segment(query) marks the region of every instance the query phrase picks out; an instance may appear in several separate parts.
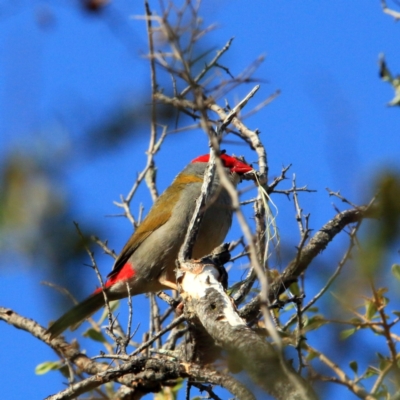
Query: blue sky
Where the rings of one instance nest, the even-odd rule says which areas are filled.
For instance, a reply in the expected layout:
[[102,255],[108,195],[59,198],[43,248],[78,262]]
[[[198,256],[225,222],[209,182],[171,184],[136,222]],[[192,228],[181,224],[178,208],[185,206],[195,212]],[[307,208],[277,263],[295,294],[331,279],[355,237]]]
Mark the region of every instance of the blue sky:
[[[218,28],[207,36],[203,44],[205,48],[220,49],[231,37],[235,38],[230,50],[221,60],[235,76],[261,55],[265,55],[265,61],[254,75],[262,81],[261,88],[249,105],[253,107],[278,89],[282,93],[271,105],[245,121],[251,129],[259,128],[268,153],[271,177],[278,175],[282,166],[291,163],[299,185],[307,185],[319,192],[300,196],[304,211],[311,214],[311,227],[317,229],[335,214],[325,188],[339,190],[356,203],[366,202],[371,192],[371,186],[380,171],[391,168],[399,171],[400,135],[400,114],[397,108],[386,107],[393,96],[392,88],[378,78],[378,55],[383,52],[392,71],[400,71],[399,26],[380,10],[380,1],[340,0],[333,2],[311,1],[205,1],[200,10],[206,24],[217,22]],[[135,104],[136,99],[149,90],[148,62],[143,57],[147,50],[144,22],[131,17],[143,14],[142,3],[125,0],[112,2],[106,18],[86,15],[76,4],[63,1],[4,3],[0,37],[0,107],[1,157],[18,148],[33,152],[51,163],[66,152],[71,154],[87,132],[97,126],[121,104]],[[138,123],[139,133],[112,150],[88,159],[74,159],[63,178],[63,187],[72,206],[73,220],[95,224],[108,232],[109,245],[119,251],[130,234],[131,228],[125,220],[104,217],[118,212],[112,202],[129,191],[137,172],[144,166],[148,127]],[[55,354],[27,334],[2,324],[0,381],[6,399],[26,398],[28,387],[31,398],[42,398],[63,388],[58,373],[36,376],[33,368],[42,361],[56,359]],[[40,281],[48,279],[47,268],[17,258],[17,263],[10,261],[0,268],[1,283],[0,305],[9,307],[45,325],[61,312],[49,304],[48,289],[41,286]],[[164,189],[191,158],[207,152],[207,140],[201,131],[168,137],[156,161],[159,168],[158,181],[160,189]],[[299,240],[292,203],[281,197],[275,197],[279,209],[278,224],[283,242],[294,248]],[[227,143],[228,152],[245,155],[250,162],[257,159],[246,147]],[[231,106],[252,88],[252,84],[238,88],[228,96]],[[141,202],[148,208],[151,199],[143,188],[132,205],[135,212]],[[111,259],[99,256],[99,263],[104,274],[110,270]],[[88,274],[85,288],[88,294],[96,284],[96,276]],[[334,259],[339,258],[342,241],[338,240],[332,247]],[[342,398],[356,398],[342,389]],[[235,225],[229,239],[240,234]],[[325,398],[334,398],[334,388]],[[142,308],[143,301],[134,299]]]

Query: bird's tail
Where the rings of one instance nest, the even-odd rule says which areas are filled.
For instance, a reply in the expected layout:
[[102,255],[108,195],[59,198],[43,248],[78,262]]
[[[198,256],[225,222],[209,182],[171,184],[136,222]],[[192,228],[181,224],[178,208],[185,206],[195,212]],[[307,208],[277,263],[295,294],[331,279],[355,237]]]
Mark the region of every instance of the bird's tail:
[[47,333],[50,333],[50,337],[53,338],[57,337],[59,335],[69,327],[78,324],[90,316],[99,309],[104,306],[104,296],[102,291],[94,293],[86,299],[75,306],[70,310],[63,315],[48,328]]

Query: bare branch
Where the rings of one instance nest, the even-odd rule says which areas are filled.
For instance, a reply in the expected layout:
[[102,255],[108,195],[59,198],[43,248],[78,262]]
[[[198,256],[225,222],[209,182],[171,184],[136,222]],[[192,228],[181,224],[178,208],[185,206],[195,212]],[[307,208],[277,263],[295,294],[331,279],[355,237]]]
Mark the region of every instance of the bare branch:
[[[218,51],[216,55],[209,63],[205,65],[204,69],[192,80],[195,84],[199,82],[209,70],[211,70],[217,63],[219,59],[225,52],[229,50],[230,47],[233,40],[233,38],[231,38],[225,45],[222,49]],[[192,85],[189,85],[180,93],[180,97],[184,97],[193,87]]]
[[[351,255],[353,249],[355,245],[355,241],[356,235],[361,225],[361,221],[358,221],[356,225],[352,230],[350,234],[350,242],[348,247],[345,253],[339,263],[334,273],[328,280],[324,287],[307,303],[307,305],[302,308],[302,314],[306,311],[315,304],[315,303],[329,288],[335,280],[340,273],[343,267],[349,259]],[[295,315],[290,318],[283,328],[284,330],[298,317]]]
[[381,4],[383,12],[393,17],[396,22],[399,20],[400,20],[400,12],[396,11],[392,9],[388,8],[386,1],[387,0],[381,0]]
[[184,316],[179,316],[181,317],[178,317],[163,329],[161,330],[155,335],[151,338],[145,342],[138,348],[133,352],[129,355],[132,356],[138,354],[148,347],[154,342],[167,332],[169,331],[176,326],[180,324],[185,320]]
[[[314,348],[313,348],[306,343],[304,345],[307,350],[311,354],[317,357],[323,363],[333,371],[340,378],[337,382],[346,386],[355,394],[360,398],[366,400],[374,400],[376,397],[369,395],[367,391],[362,387],[358,385],[348,377],[346,373],[336,364],[325,355],[320,352]],[[329,380],[333,381],[330,377]]]
[[[328,243],[348,225],[352,223],[356,223],[360,221],[366,216],[369,206],[362,206],[355,209],[347,210],[338,214],[330,221],[323,226],[310,240],[304,247],[299,257],[298,254],[287,266],[282,274],[272,282],[269,293],[271,302],[281,293],[305,271],[315,257],[319,254],[327,247]],[[260,296],[259,295],[240,310],[240,315],[249,320],[253,319],[258,313],[260,305]]]
[[[111,309],[107,294],[105,289],[104,282],[101,275],[94,257],[94,254],[85,243],[84,245],[85,249],[89,256],[92,263],[91,268],[93,268],[99,281],[101,285],[103,295],[107,311],[108,319],[109,323],[108,328],[106,331],[112,338],[117,344],[118,338],[113,334],[114,318]],[[83,234],[81,231],[77,222],[73,222],[82,240],[84,240]]]
[[[258,136],[258,132],[249,130],[236,116],[233,116],[232,123],[239,131],[249,139],[252,145],[253,149],[255,149],[258,155],[260,172],[266,182],[268,173],[267,156],[264,148]],[[185,99],[171,98],[161,93],[156,93],[155,98],[158,100],[171,105],[181,110],[187,109],[196,109],[195,103]],[[223,108],[219,106],[211,98],[205,100],[204,104],[211,110],[217,113],[222,121],[225,121],[228,115]]]
[[272,345],[261,338],[246,326],[245,322],[238,316],[229,298],[225,293],[219,281],[221,275],[213,265],[191,262],[181,266],[182,275],[179,279],[186,299],[185,314],[192,320],[194,315],[198,317],[202,325],[213,338],[228,352],[235,363],[243,367],[250,375],[252,379],[266,391],[278,399],[315,399],[314,393],[298,375],[284,362],[282,358]]
[[108,246],[108,242],[106,241],[101,241],[98,237],[94,236],[91,236],[91,239],[100,246],[103,250],[105,254],[109,255],[115,259],[117,258],[117,255],[114,250],[110,249]]

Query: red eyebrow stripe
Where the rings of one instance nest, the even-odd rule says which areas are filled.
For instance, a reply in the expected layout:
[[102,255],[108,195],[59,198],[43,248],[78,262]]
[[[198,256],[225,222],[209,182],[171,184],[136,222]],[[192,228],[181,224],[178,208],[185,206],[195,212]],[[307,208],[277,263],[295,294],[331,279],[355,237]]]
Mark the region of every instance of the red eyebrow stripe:
[[[241,173],[245,173],[251,171],[253,168],[249,165],[244,162],[241,161],[237,158],[230,156],[226,154],[221,154],[220,157],[225,167],[229,168],[231,171]],[[209,162],[210,157],[209,154],[205,154],[194,159],[191,163],[204,162]]]

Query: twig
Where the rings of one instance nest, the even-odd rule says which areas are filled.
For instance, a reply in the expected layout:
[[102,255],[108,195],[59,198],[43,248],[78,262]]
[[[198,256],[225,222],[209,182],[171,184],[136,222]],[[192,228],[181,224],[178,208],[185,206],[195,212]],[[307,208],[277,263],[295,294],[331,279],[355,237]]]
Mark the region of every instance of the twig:
[[376,395],[379,389],[382,384],[384,379],[388,374],[390,372],[398,366],[394,365],[396,364],[390,363],[383,369],[380,369],[379,372],[378,376],[371,390],[371,394],[374,395]]
[[221,398],[214,393],[213,388],[211,385],[204,385],[206,384],[190,381],[191,385],[194,386],[200,390],[200,392],[206,391],[205,392],[208,394],[208,398],[214,400],[222,400]]
[[252,109],[251,111],[246,114],[242,116],[243,121],[244,120],[255,114],[261,110],[263,108],[268,105],[280,95],[280,90],[277,90],[272,94],[265,100]]
[[269,303],[268,290],[269,292],[267,278],[257,256],[257,250],[254,241],[254,239],[249,226],[240,207],[239,197],[234,186],[227,176],[221,165],[217,164],[218,171],[220,175],[221,183],[228,192],[232,200],[232,207],[237,217],[239,224],[248,244],[252,266],[254,267],[257,277],[260,282],[261,290],[260,294],[261,300],[261,308],[266,326],[269,333],[277,346],[281,349],[281,340],[272,321],[268,307]]
[[[225,45],[222,49],[218,51],[216,55],[210,62],[210,63],[206,64],[202,71],[196,76],[193,80],[194,83],[198,83],[208,71],[214,67],[219,59],[225,52],[229,50],[230,47],[233,40],[233,38],[231,38]],[[191,84],[181,91],[180,96],[182,98],[193,88]]]
[[227,93],[231,92],[235,88],[244,83],[248,84],[253,82],[258,84],[261,83],[261,79],[253,79],[252,76],[256,70],[261,64],[265,58],[264,56],[261,56],[256,59],[243,71],[233,79],[223,81],[215,86],[210,88],[204,93],[209,95],[216,101],[220,99],[225,98]]
[[381,4],[383,12],[391,16],[395,19],[396,23],[399,19],[400,21],[400,12],[398,12],[387,7],[387,5],[386,0],[381,0]]
[[182,316],[178,317],[163,329],[159,331],[156,335],[149,339],[138,348],[129,355],[133,356],[139,353],[148,347],[155,341],[167,332],[184,321],[186,317]]
[[223,121],[220,127],[219,128],[220,131],[224,131],[226,128],[239,113],[246,105],[248,102],[255,94],[259,89],[261,85],[256,85],[226,116]]
[[180,328],[176,327],[172,329],[169,336],[165,342],[163,346],[163,350],[168,351],[175,349],[177,341],[182,337],[189,331],[189,327],[185,326],[184,328]]
[[[155,183],[155,170],[154,161],[151,155],[155,149],[157,134],[157,109],[156,111],[157,104],[154,100],[154,95],[157,91],[156,74],[155,62],[153,57],[154,53],[154,48],[152,26],[152,22],[151,18],[147,18],[147,29],[148,43],[150,55],[151,88],[152,93],[151,112],[151,121],[150,138],[148,150],[148,155],[151,159],[148,161],[150,165],[148,172],[146,173],[146,177],[150,177],[146,181],[150,191],[153,201],[153,202],[157,199],[158,195],[157,189]],[[151,17],[151,12],[149,4],[147,0],[145,2],[146,17]]]
[[350,202],[347,198],[343,197],[340,193],[340,191],[334,192],[332,191],[328,188],[325,189],[329,192],[329,196],[333,196],[338,198],[343,202],[348,204],[355,208],[357,208],[357,207],[354,203]]
[[[231,122],[239,131],[249,139],[252,144],[252,147],[257,151],[260,171],[263,178],[267,181],[268,172],[267,157],[265,150],[258,136],[257,132],[249,130],[235,115]],[[165,104],[169,104],[181,110],[188,109],[197,109],[196,104],[188,100],[174,97],[172,98],[158,92],[155,96],[157,100],[164,102]],[[205,99],[205,105],[211,110],[217,113],[223,122],[227,118],[227,114],[224,109],[216,104],[213,99]]]
[[125,355],[126,353],[126,349],[128,345],[130,340],[133,336],[131,336],[132,316],[133,315],[132,298],[130,290],[130,287],[128,282],[126,282],[126,286],[128,295],[128,322],[127,329],[125,337],[125,339],[122,344],[121,349],[122,350]]
[[268,268],[267,265],[267,257],[264,258],[265,253],[266,249],[265,237],[266,233],[266,224],[265,217],[266,219],[265,208],[260,197],[255,203],[253,207],[254,209],[254,216],[256,224],[256,243],[258,255],[259,262],[264,268]]
[[162,292],[157,292],[157,296],[164,301],[169,305],[174,308],[180,303],[180,301],[172,297],[165,293],[166,292],[160,291]]
[[211,149],[210,154],[210,160],[207,168],[205,172],[204,177],[203,183],[201,188],[201,192],[196,202],[195,210],[194,211],[186,233],[184,242],[180,249],[178,256],[179,263],[182,263],[191,258],[192,251],[201,223],[205,210],[205,205],[210,193],[211,189],[212,182],[215,172],[215,167],[216,157],[213,149]]
[[191,383],[190,379],[187,380],[186,391],[185,396],[185,400],[190,400],[190,393],[192,384]]
[[109,255],[115,259],[117,258],[117,255],[114,250],[110,249],[108,246],[108,241],[102,241],[97,237],[93,235],[92,237],[91,235],[91,239],[100,246],[103,250],[105,254]]
[[380,370],[380,373],[371,391],[372,394],[376,394],[385,376],[393,369],[398,369],[397,362],[397,358],[398,358],[395,344],[392,339],[390,329],[385,312],[385,304],[382,300],[382,296],[379,296],[371,278],[370,283],[374,298],[375,305],[379,314],[381,318],[382,322],[383,335],[385,336],[387,345],[389,349],[390,355],[390,362],[388,366],[382,370]]
[[126,198],[121,195],[120,197],[121,201],[119,202],[114,201],[114,204],[124,210],[124,216],[129,219],[133,226],[137,227],[138,223],[133,216],[130,210],[130,203],[133,197],[140,185],[143,180],[147,177],[147,183],[151,194],[154,201],[158,196],[157,192],[154,179],[155,179],[155,169],[154,156],[159,150],[167,134],[167,130],[165,126],[157,142],[155,137],[150,139],[149,147],[147,153],[147,162],[145,167],[139,174],[136,179],[136,180]]
[[[153,330],[151,333],[152,335],[156,334],[161,330],[160,321],[160,317],[159,308],[154,293],[151,293],[150,295],[151,313],[151,317],[153,321]],[[162,345],[161,340],[159,337],[156,342],[156,348],[159,349]]]
[[[325,224],[309,241],[304,247],[299,258],[298,254],[287,266],[279,277],[272,282],[269,293],[271,302],[281,293],[286,290],[287,286],[298,278],[307,268],[314,258],[324,250],[330,241],[348,225],[352,223],[356,223],[360,221],[365,217],[370,216],[367,212],[372,202],[367,206],[361,206],[356,209],[346,210],[338,214],[330,221]],[[240,315],[248,320],[252,320],[255,315],[258,315],[262,296],[258,295],[240,310]]]
[[[308,189],[306,185],[302,187],[298,187],[295,189],[297,193],[298,192],[303,192],[314,193],[318,190]],[[294,189],[292,187],[291,189],[283,190],[274,190],[273,193],[289,195],[289,194],[294,192]]]
[[274,191],[274,190],[277,185],[282,181],[287,179],[286,175],[287,171],[291,168],[292,164],[287,165],[289,166],[283,167],[282,168],[281,175],[275,178],[273,182],[267,187],[267,193],[269,194],[276,191]]
[[[335,280],[350,257],[353,249],[355,245],[355,238],[358,231],[361,225],[362,221],[358,221],[356,225],[352,230],[350,234],[350,242],[348,247],[345,253],[339,263],[335,271],[332,275],[328,280],[324,287],[308,302],[306,306],[302,308],[302,313],[306,312],[309,308],[313,306],[318,299],[322,297],[322,296],[329,288]],[[282,330],[286,330],[293,322],[298,316],[294,315],[287,321]]]
[[296,256],[288,265],[285,269],[278,282],[272,283],[272,291],[276,293],[275,291],[288,277],[298,277],[303,272],[304,272],[312,260],[327,246],[329,242],[349,224],[358,222],[362,220],[369,206],[361,206],[356,209],[346,210],[338,214],[330,221],[323,226],[310,240],[301,253],[300,257]]
[[97,266],[97,264],[94,258],[94,254],[88,247],[85,243],[85,239],[79,227],[78,223],[74,221],[74,224],[80,236],[84,242],[84,247],[88,254],[92,263],[91,268],[94,270],[101,285],[102,291],[104,298],[105,303],[108,313],[108,323],[109,321],[108,329],[106,329],[106,332],[109,333],[112,338],[117,344],[118,338],[114,335],[113,331],[114,319],[109,302],[102,277]]
[[41,281],[40,283],[44,285],[48,286],[60,292],[69,298],[74,304],[78,304],[78,302],[75,298],[70,292],[70,291],[65,288],[53,283],[45,281]]
[[[257,199],[254,205],[256,223],[257,247],[257,252],[259,261],[261,265],[264,265],[264,261],[263,259],[265,251],[265,210],[260,199]],[[238,306],[246,297],[250,291],[254,284],[257,278],[257,274],[254,267],[251,267],[248,272],[246,277],[240,286],[238,290],[233,294],[233,299]],[[232,261],[240,256],[250,255],[250,252],[245,251],[234,258],[230,260]]]
[[346,386],[355,394],[359,397],[365,400],[373,400],[376,398],[370,395],[363,387],[359,386],[347,376],[345,372],[336,364],[328,358],[328,357],[306,343],[303,344],[308,352],[314,355],[323,363],[331,369],[339,378],[338,381],[330,377],[328,379],[333,382],[339,383]]
[[302,350],[302,344],[305,339],[303,335],[303,331],[302,308],[302,303],[304,296],[304,291],[302,292],[303,296],[299,296],[295,302],[297,319],[298,323],[296,335],[296,343],[295,347],[298,355],[298,359],[299,365],[297,371],[300,375],[302,371],[302,370],[305,365],[303,361]]

